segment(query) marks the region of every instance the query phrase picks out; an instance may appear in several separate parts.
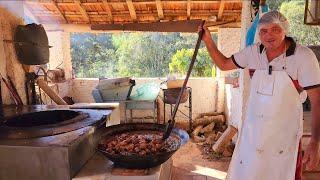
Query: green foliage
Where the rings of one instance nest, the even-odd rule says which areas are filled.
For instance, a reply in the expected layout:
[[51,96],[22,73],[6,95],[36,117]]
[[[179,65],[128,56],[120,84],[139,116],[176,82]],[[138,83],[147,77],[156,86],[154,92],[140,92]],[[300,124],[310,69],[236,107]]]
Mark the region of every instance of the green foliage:
[[288,18],[290,25],[290,36],[295,37],[298,43],[305,45],[313,45],[320,44],[320,26],[313,26],[305,25],[304,22],[304,13],[305,1],[301,0],[294,0],[296,1],[285,2],[281,4],[280,11],[282,13]]
[[116,58],[115,57],[115,52],[113,48],[112,41],[110,34],[105,34],[97,35],[88,33],[82,34],[72,35],[71,38],[72,45],[71,50],[73,67],[78,78],[79,77],[86,77],[90,78],[97,77],[111,77],[117,70],[111,65],[115,63]]
[[279,10],[282,3],[284,2],[288,2],[291,0],[267,0],[266,2],[270,10]]
[[[125,33],[109,34],[105,33],[101,34],[73,34],[71,40],[72,49],[71,50],[73,66],[77,77],[113,77],[124,76],[147,77],[166,77],[169,73],[169,64],[178,50],[187,50],[194,48],[197,38],[197,34],[167,33]],[[198,59],[193,75],[198,76],[211,76],[211,68],[208,68],[210,61],[208,61],[209,56],[205,49],[199,50]],[[190,57],[187,61],[190,61]],[[172,71],[176,71],[174,68]]]
[[[186,74],[193,55],[194,49],[181,49],[176,52],[173,56],[169,65],[170,73],[176,73],[180,75],[184,75]],[[191,75],[195,77],[209,77],[213,75],[215,75],[215,70],[212,69],[212,62],[206,48],[201,48],[203,49],[199,49],[196,61],[195,62]]]
[[299,43],[303,45],[312,45],[319,44],[320,42],[320,27],[318,26],[313,26],[305,25],[304,20],[305,0],[267,0],[268,7],[272,10],[278,10],[286,16],[290,24],[290,32],[289,36],[290,36],[294,37],[297,41]]

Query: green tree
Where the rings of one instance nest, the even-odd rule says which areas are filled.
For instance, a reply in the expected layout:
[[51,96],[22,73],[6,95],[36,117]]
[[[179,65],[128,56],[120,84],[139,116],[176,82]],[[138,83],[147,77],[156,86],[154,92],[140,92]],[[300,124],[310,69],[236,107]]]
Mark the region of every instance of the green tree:
[[109,77],[113,75],[117,71],[113,65],[116,59],[115,57],[114,48],[112,44],[112,36],[109,34],[99,34],[83,33],[81,34],[71,35],[71,47],[72,61],[75,72],[77,77],[100,77],[104,76]]
[[[207,48],[201,48],[203,49],[199,49],[196,61],[195,62],[191,75],[195,77],[207,77],[214,76],[215,72],[215,67],[212,67],[212,62],[206,49]],[[186,74],[189,67],[194,50],[192,49],[181,49],[176,52],[173,56],[169,65],[170,72],[172,73],[176,73],[180,75],[184,75]]]
[[[147,77],[166,77],[169,73],[169,64],[173,56],[178,50],[185,49],[190,49],[194,48],[198,35],[194,33],[156,33],[137,32],[133,33],[124,33],[110,34],[106,33],[98,34],[92,34],[88,33],[80,34],[72,34],[71,38],[72,52],[72,60],[75,71],[77,77],[111,77],[124,76]],[[201,76],[201,74],[208,74],[208,72],[199,72],[203,69],[208,70],[204,68],[194,70],[196,76]],[[199,65],[207,61],[201,61],[201,54],[199,54]]]
[[116,52],[118,59],[119,76],[153,77],[161,77],[166,76],[169,72],[169,65],[171,58],[175,52],[179,49],[187,47],[189,48],[195,45],[191,44],[192,40],[196,36],[188,35],[182,35],[179,33],[123,33],[113,36],[113,41],[116,48]]
[[289,35],[293,37],[297,40],[298,43],[305,45],[313,45],[320,44],[320,26],[313,26],[305,25],[304,22],[304,13],[305,1],[301,0],[294,0],[296,1],[284,2],[282,3],[280,8],[280,12],[284,14],[287,18],[290,24],[290,33]]
[[266,0],[266,2],[270,10],[279,10],[281,5],[283,2],[288,2],[292,0]]

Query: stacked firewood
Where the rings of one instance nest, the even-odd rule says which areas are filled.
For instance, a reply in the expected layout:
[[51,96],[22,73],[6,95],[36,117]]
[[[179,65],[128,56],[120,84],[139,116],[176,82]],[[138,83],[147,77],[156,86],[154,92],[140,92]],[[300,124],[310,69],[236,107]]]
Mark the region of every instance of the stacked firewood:
[[220,113],[205,113],[199,115],[193,122],[194,131],[191,134],[193,141],[200,145],[204,155],[211,156],[215,159],[222,157],[228,157],[232,156],[234,145],[231,140],[235,133],[232,133],[232,137],[229,136],[230,129],[226,123],[225,116]]

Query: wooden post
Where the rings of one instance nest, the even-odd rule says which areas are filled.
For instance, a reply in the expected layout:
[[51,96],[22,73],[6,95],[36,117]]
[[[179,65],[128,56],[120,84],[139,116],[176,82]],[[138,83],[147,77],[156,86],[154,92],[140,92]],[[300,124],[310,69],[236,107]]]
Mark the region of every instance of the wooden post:
[[229,125],[227,129],[225,131],[217,141],[212,147],[213,151],[217,153],[223,153],[224,150],[227,144],[232,140],[233,136],[237,133],[237,129],[234,127],[230,125]]
[[57,105],[68,105],[60,96],[49,87],[43,79],[39,79],[39,77],[36,81],[38,85]]

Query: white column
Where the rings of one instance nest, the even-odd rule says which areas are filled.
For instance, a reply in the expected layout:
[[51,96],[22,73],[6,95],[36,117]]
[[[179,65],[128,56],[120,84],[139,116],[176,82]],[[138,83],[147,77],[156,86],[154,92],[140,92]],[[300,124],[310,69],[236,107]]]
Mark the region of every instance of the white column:
[[[246,107],[246,103],[248,98],[249,92],[249,75],[247,70],[238,69],[239,75],[238,81],[239,83],[239,87],[235,88],[231,85],[228,84],[224,85],[219,80],[219,88],[224,88],[224,111],[229,124],[231,124],[236,127],[240,127],[241,123],[245,116]],[[218,48],[225,56],[230,57],[231,55],[245,47],[245,40],[247,31],[251,23],[251,19],[250,10],[251,6],[250,1],[243,1],[242,15],[241,22],[241,28],[236,31],[228,29],[219,29],[218,34]],[[232,72],[220,72],[220,79],[224,79],[224,76]]]
[[[249,95],[250,80],[248,70],[246,69],[244,70],[240,70],[239,82],[240,88],[241,106],[238,107],[242,109],[240,116],[239,117],[235,117],[235,121],[238,121],[237,126],[238,124],[238,128],[242,126],[241,125],[245,117],[245,113],[247,109],[247,106],[246,106]],[[245,47],[245,40],[247,31],[251,23],[251,14],[249,13],[253,12],[250,10],[251,6],[250,1],[242,1],[242,9],[241,28],[241,49]]]
[[[241,109],[239,109],[239,105],[241,105],[239,94],[240,88],[233,88],[233,86],[229,84],[225,84],[225,76],[226,76],[235,71],[226,71],[220,73],[219,83],[218,85],[219,89],[218,94],[219,99],[221,99],[221,93],[219,93],[221,89],[223,89],[222,94],[223,99],[222,99],[224,103],[222,107],[218,106],[218,111],[221,107],[222,108],[226,116],[227,121],[229,122],[239,115],[237,114],[241,113]],[[218,49],[227,57],[229,57],[240,50],[241,29],[239,28],[220,28],[218,31]],[[220,105],[219,102],[218,105]],[[239,70],[234,70],[237,71]]]

